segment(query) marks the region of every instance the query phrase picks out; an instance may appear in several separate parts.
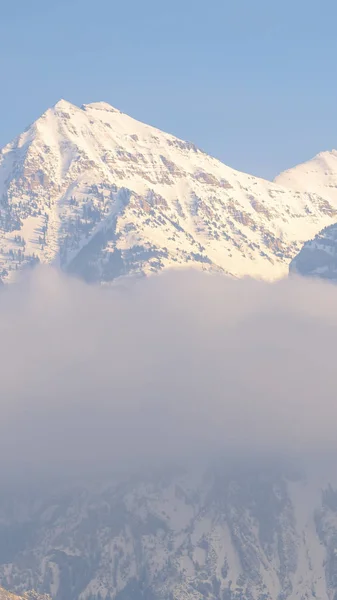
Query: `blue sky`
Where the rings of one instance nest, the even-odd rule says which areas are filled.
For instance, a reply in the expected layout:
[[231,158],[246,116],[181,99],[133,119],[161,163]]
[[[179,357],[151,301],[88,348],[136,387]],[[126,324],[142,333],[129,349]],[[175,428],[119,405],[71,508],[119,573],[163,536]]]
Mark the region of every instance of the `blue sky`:
[[337,25],[337,2],[330,0],[207,0],[52,0],[18,0],[0,3],[0,69],[2,85],[0,91],[0,146],[9,141],[61,97],[77,104],[103,100],[139,119],[191,141],[235,168],[270,178],[282,170],[309,158],[320,151],[337,147]]

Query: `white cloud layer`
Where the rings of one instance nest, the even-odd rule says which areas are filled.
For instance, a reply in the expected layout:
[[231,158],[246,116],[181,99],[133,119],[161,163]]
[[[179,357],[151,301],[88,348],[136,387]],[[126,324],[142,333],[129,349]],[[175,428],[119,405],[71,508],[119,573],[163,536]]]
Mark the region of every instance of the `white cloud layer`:
[[171,461],[200,460],[214,456],[235,457],[313,455],[337,449],[336,349],[337,315],[337,287],[325,283],[292,279],[270,284],[247,280],[240,281],[194,272],[174,272],[107,290],[88,286],[50,269],[40,268],[17,286],[3,290],[0,295],[1,418],[0,447],[0,465],[3,481],[11,477],[14,481],[44,473],[73,476],[78,473],[91,475],[102,470],[131,468],[148,464],[160,465]]

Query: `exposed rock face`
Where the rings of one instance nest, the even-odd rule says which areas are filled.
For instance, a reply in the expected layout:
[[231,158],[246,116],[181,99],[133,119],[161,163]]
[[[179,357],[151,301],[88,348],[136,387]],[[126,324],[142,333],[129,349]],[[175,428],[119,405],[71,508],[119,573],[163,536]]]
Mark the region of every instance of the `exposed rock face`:
[[33,591],[26,592],[21,596],[14,594],[3,588],[0,588],[0,600],[51,600],[49,596],[45,594],[38,594],[37,592]]

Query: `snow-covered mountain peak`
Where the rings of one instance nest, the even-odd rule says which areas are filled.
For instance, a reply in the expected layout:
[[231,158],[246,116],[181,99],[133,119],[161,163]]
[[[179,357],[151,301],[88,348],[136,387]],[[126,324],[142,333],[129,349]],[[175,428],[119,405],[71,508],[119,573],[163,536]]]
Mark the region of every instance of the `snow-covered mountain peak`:
[[248,275],[272,279],[286,274],[290,260],[296,255],[303,243],[337,218],[337,197],[326,199],[324,195],[293,191],[256,177],[236,171],[201,151],[196,146],[134,119],[103,102],[96,102],[79,107],[61,99],[23,133],[0,152],[0,274],[5,281],[11,281],[22,266],[38,262],[56,262],[66,269],[80,274],[92,281],[108,281],[120,275],[153,273],[166,268],[188,266],[210,270],[220,270],[236,276]]
[[52,108],[53,109],[56,111],[63,110],[78,110],[78,107],[75,105],[66,100],[61,98],[57,103],[56,102]]
[[281,185],[300,192],[313,192],[335,200],[337,199],[337,150],[333,149],[319,153],[311,159],[303,163],[285,171],[275,178],[275,182]]

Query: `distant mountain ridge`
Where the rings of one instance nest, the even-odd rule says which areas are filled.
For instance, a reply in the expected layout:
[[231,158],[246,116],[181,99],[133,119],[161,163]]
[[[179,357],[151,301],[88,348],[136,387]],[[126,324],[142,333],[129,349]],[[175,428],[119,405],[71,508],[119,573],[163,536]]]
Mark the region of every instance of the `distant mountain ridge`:
[[62,100],[46,112],[22,134],[0,151],[0,277],[5,282],[13,281],[20,270],[37,262],[60,265],[64,270],[78,275],[91,282],[109,282],[120,276],[153,274],[167,268],[191,266],[200,269],[223,272],[239,277],[247,275],[260,278],[273,279],[286,275],[290,262],[300,250],[304,242],[337,220],[337,197],[328,197],[315,191],[296,191],[232,169],[204,153],[193,145],[135,120],[102,102],[85,105],[80,108]]

